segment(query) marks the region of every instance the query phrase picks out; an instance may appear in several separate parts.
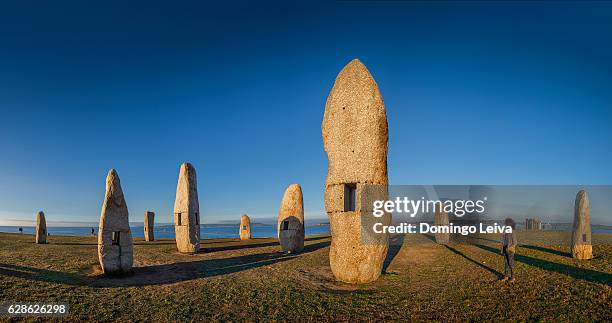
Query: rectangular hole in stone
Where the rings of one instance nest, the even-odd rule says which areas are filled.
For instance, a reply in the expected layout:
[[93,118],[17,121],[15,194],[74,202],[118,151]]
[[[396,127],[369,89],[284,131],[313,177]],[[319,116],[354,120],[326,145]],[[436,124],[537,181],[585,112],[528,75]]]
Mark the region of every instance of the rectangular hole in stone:
[[120,232],[116,231],[117,232],[112,232],[112,245],[119,245],[120,243]]
[[354,183],[344,184],[344,212],[356,211],[356,193],[357,185]]
[[245,225],[243,225],[243,230],[247,231],[245,230],[247,230],[247,226]]
[[289,228],[289,222],[290,221],[287,220],[283,221],[282,231],[283,230],[288,230]]
[[582,235],[583,242],[587,242],[587,235],[585,234]]
[[181,213],[177,213],[177,225],[180,226],[182,225],[182,215]]

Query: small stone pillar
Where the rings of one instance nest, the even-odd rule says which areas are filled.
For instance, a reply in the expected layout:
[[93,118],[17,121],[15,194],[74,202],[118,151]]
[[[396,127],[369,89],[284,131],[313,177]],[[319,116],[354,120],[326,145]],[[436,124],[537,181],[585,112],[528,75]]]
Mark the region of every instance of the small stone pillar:
[[[449,218],[448,213],[443,210],[443,206],[440,202],[440,204],[436,204],[435,212],[434,225],[437,226],[444,226],[449,227]],[[449,232],[439,233],[434,234],[435,239],[438,244],[449,244],[450,236]]]
[[108,174],[106,180],[106,190],[100,220],[98,236],[98,251],[99,259],[103,273],[124,273],[132,270],[133,262],[133,242],[129,222],[129,214],[120,183],[119,176],[115,170],[111,169]]
[[176,196],[174,207],[174,219],[177,250],[182,253],[197,253],[200,248],[200,223],[199,206],[196,173],[195,169],[190,163],[183,163],[181,166],[177,185]]
[[277,224],[278,237],[282,252],[291,253],[302,252],[304,245],[305,232],[304,223],[304,218],[303,197],[301,188],[299,184],[291,184],[286,190],[281,202]]
[[144,235],[145,241],[154,241],[154,221],[155,213],[150,211],[146,211],[144,215]]
[[251,239],[251,233],[250,218],[245,214],[241,215],[239,232],[240,240],[247,240]]
[[37,244],[44,244],[46,243],[47,231],[46,220],[43,211],[39,211],[37,215],[36,234],[36,240],[35,240]]
[[591,226],[590,223],[590,208],[588,196],[586,190],[582,190],[577,193],[575,204],[573,228],[571,250],[572,256],[577,259],[587,260],[592,258]]

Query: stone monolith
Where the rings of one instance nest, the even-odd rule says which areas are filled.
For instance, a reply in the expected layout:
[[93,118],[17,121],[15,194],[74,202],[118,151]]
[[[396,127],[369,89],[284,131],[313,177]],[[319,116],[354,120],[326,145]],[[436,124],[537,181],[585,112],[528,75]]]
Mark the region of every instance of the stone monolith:
[[[445,212],[441,204],[437,204],[435,210],[434,226],[449,226],[449,217],[447,212]],[[435,239],[438,244],[449,244],[450,236],[449,232],[438,232],[434,234]]]
[[153,241],[155,240],[154,235],[154,221],[155,213],[150,211],[146,211],[144,215],[144,235],[145,241]]
[[133,264],[133,244],[129,222],[129,215],[128,210],[117,172],[112,168],[108,174],[106,180],[106,191],[102,208],[99,226],[98,237],[98,251],[99,259],[103,273],[123,273],[131,271]]
[[286,190],[281,202],[277,224],[278,237],[282,252],[293,253],[302,252],[304,245],[305,232],[304,225],[304,219],[303,196],[301,188],[299,184],[291,184]]
[[200,225],[199,206],[196,175],[195,168],[189,163],[183,163],[181,166],[177,185],[176,196],[174,207],[174,219],[177,249],[182,253],[197,253],[200,248]]
[[46,220],[43,211],[39,211],[37,215],[36,230],[36,243],[39,244],[44,244],[46,243],[47,231]]
[[[374,223],[390,224],[390,214],[385,213],[381,218],[373,218],[372,213],[372,203],[362,202],[377,199],[386,200],[388,190],[387,163],[388,131],[385,107],[377,85],[367,69],[359,60],[355,59],[345,66],[339,74],[327,99],[322,128],[324,146],[328,159],[328,170],[325,187],[325,206],[329,217],[332,239],[329,253],[331,269],[337,280],[350,283],[365,283],[375,281],[381,274],[382,266],[388,250],[388,234],[374,234],[372,228]],[[384,195],[365,193],[371,189],[367,186],[379,186],[374,191]]]
[[591,229],[590,220],[590,206],[587,191],[582,190],[577,193],[575,204],[573,228],[571,250],[573,258],[582,259],[592,259]]
[[243,214],[240,219],[240,225],[239,232],[240,240],[246,240],[251,239],[251,230],[250,219],[247,214]]

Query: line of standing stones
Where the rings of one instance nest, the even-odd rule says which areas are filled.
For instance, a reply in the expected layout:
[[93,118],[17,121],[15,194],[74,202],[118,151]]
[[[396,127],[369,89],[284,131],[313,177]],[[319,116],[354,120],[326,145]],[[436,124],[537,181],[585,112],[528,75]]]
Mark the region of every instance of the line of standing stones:
[[[387,166],[388,142],[388,128],[384,103],[377,85],[367,68],[356,58],[345,66],[338,75],[327,100],[322,125],[322,136],[328,160],[328,172],[325,184],[325,207],[329,217],[332,239],[329,254],[330,266],[336,279],[350,283],[365,283],[375,281],[381,274],[382,266],[388,250],[388,235],[375,235],[361,229],[373,221],[382,221],[385,225],[391,223],[391,214],[386,214],[378,220],[369,215],[371,204],[365,202],[373,197],[384,198],[387,194],[388,179]],[[98,239],[99,260],[104,273],[126,272],[131,270],[133,262],[133,245],[128,218],[128,212],[117,172],[111,169],[106,180],[106,192],[100,220]],[[185,162],[180,168],[174,211],[174,219],[177,250],[183,253],[197,253],[200,248],[200,218],[195,167]],[[301,252],[304,246],[304,216],[302,191],[297,183],[287,188],[282,200],[277,223],[278,235],[282,252]],[[572,255],[579,259],[590,259],[592,254],[588,196],[584,190],[577,194],[572,242]],[[44,214],[39,212],[37,222],[37,243],[45,243],[46,229]],[[153,241],[153,213],[148,211],[145,215],[145,240]],[[250,239],[250,220],[247,215],[242,215],[240,226],[240,239]],[[435,220],[437,225],[448,225],[448,213],[437,210]],[[434,237],[438,243],[448,243],[448,235],[441,234]],[[378,186],[385,189],[380,190],[368,191],[368,186]]]
[[[107,175],[106,184],[106,191],[101,214],[98,236],[98,254],[102,272],[108,274],[130,272],[133,265],[133,241],[129,224],[129,214],[117,172],[112,168]],[[196,172],[194,167],[188,163],[181,164],[177,186],[174,210],[175,239],[178,252],[190,254],[200,252],[200,219]],[[303,249],[304,236],[303,198],[299,184],[291,184],[288,189],[282,201],[279,216],[278,234],[282,252],[299,252]],[[145,215],[144,228],[146,241],[154,241],[154,212],[147,211]],[[239,231],[241,240],[251,239],[250,220],[245,213],[241,218]],[[287,210],[302,210],[294,215],[300,221],[290,223],[286,220]],[[288,192],[292,199],[287,200]]]

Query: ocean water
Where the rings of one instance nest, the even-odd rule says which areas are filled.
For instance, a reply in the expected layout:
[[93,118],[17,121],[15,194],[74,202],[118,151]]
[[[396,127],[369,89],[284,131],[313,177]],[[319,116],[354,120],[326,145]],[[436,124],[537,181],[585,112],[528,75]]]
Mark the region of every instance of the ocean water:
[[[219,238],[239,238],[239,225],[203,225],[201,228],[201,236],[204,239]],[[91,227],[48,227],[49,235],[84,236],[91,235]],[[265,238],[276,237],[276,227],[269,225],[264,225],[260,226],[252,226],[251,233],[254,238]],[[165,238],[173,239],[175,235],[173,225],[160,225],[155,227],[155,237],[160,239]],[[329,226],[306,226],[306,235],[326,234],[330,234]],[[143,226],[132,226],[132,236],[140,238],[144,238]],[[593,227],[591,233],[598,234],[612,234],[612,229]],[[17,226],[0,226],[0,232],[19,233]],[[35,227],[27,226],[23,226],[23,234],[35,234]],[[99,228],[94,227],[96,234]]]
[[[203,225],[201,228],[201,237],[204,239],[219,238],[239,238],[239,225]],[[78,236],[86,236],[91,235],[91,227],[48,227],[48,232],[51,236],[55,235]],[[251,233],[253,238],[264,238],[277,237],[276,226],[264,225],[266,226],[251,226]],[[155,227],[154,232],[156,239],[168,238],[173,239],[175,236],[174,227],[171,225],[161,225]],[[319,234],[329,234],[329,226],[307,226],[305,229],[307,236]],[[144,238],[144,230],[143,226],[132,226],[131,228],[133,237]],[[15,226],[0,226],[0,232],[19,233],[19,227]],[[35,234],[35,227],[23,226],[23,234]],[[99,228],[94,227],[96,234]]]

